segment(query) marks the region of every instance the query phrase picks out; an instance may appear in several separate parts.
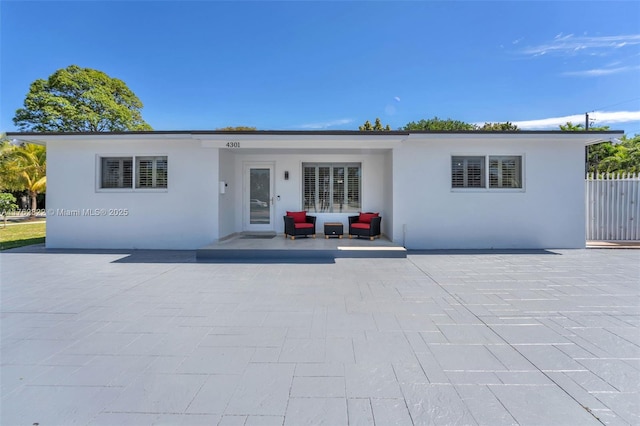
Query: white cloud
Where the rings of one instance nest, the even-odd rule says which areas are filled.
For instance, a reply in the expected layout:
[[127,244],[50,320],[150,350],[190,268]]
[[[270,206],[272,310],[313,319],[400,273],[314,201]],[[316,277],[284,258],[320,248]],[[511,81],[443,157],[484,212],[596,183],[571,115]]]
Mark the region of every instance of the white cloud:
[[335,120],[324,122],[309,123],[300,125],[295,127],[303,129],[316,130],[327,129],[327,128],[341,125],[345,125],[353,122],[353,119],[338,119]]
[[592,53],[596,51],[602,52],[640,44],[640,34],[636,34],[609,36],[575,36],[572,34],[564,35],[560,33],[550,42],[534,46],[527,47],[521,50],[521,53],[536,56],[548,54],[575,54],[583,51]]
[[[552,129],[557,130],[559,126],[571,122],[574,124],[580,124],[585,122],[585,114],[577,114],[575,115],[547,118],[532,120],[518,121],[512,122],[522,130],[545,129]],[[638,121],[640,121],[640,111],[621,111],[613,112],[596,111],[588,113],[591,120],[595,120],[595,126],[599,126]]]
[[640,65],[636,66],[628,66],[613,68],[602,68],[586,70],[566,72],[562,75],[569,76],[595,77],[601,76],[615,74],[636,70],[640,70]]

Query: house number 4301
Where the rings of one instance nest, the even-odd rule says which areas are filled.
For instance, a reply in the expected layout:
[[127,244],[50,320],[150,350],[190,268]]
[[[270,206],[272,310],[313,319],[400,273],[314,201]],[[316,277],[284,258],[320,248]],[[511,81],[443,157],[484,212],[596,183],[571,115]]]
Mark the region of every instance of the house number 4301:
[[226,147],[231,148],[240,148],[240,142],[227,142],[226,145]]

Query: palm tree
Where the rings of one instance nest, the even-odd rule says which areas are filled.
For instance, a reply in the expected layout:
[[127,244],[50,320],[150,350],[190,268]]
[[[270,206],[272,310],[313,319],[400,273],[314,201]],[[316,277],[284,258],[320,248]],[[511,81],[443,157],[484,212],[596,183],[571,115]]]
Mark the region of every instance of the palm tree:
[[19,191],[26,191],[30,199],[31,211],[31,216],[34,216],[37,209],[37,195],[46,192],[46,147],[32,144],[13,145],[5,143],[0,151],[0,185],[8,189]]

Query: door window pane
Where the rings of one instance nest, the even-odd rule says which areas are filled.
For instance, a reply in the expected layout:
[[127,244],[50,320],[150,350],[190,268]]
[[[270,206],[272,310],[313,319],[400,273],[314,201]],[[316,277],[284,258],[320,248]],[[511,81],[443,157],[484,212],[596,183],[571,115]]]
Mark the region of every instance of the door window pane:
[[250,175],[250,224],[270,224],[270,202],[271,198],[270,189],[270,169],[258,168],[250,168]]

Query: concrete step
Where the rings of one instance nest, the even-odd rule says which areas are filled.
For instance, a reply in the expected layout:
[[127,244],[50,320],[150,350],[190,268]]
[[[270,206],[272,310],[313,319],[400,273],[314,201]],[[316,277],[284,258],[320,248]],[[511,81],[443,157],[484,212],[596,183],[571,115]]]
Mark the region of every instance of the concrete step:
[[403,247],[390,241],[384,237],[371,240],[364,238],[327,238],[322,234],[317,234],[316,238],[304,237],[293,240],[286,238],[281,234],[271,238],[267,235],[261,234],[236,234],[231,237],[200,248],[196,251],[196,258],[200,260],[264,260],[275,261],[281,259],[314,259],[327,260],[339,258],[406,258],[407,250]]

